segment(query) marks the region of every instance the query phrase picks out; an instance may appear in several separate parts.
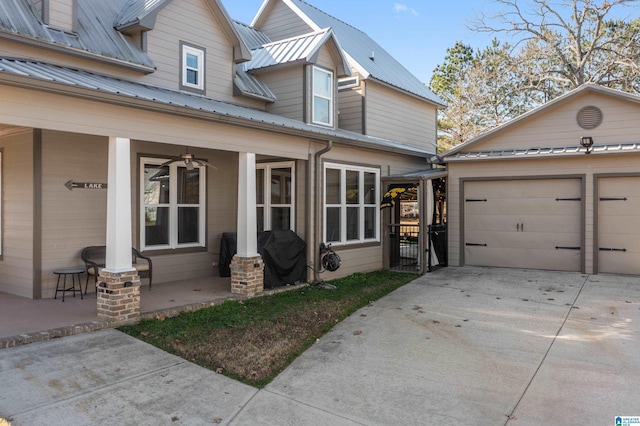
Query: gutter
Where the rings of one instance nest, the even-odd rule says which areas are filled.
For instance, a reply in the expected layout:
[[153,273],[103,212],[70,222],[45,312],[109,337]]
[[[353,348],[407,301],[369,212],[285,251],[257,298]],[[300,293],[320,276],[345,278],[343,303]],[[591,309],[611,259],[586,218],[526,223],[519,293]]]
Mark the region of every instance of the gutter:
[[[307,188],[307,194],[311,193],[310,188],[312,180],[315,184],[315,211],[314,238],[307,248],[308,254],[308,259],[315,259],[312,265],[313,269],[313,284],[322,281],[319,275],[319,270],[321,263],[319,246],[322,239],[320,220],[322,216],[322,170],[319,166],[320,161],[320,157],[331,150],[333,146],[333,140],[327,140],[327,146],[314,154],[313,161],[313,167],[308,167]],[[310,215],[307,213],[306,218],[306,231],[308,236],[311,225]],[[310,199],[307,199],[307,212],[311,212],[313,207]],[[315,170],[315,180],[312,175]]]

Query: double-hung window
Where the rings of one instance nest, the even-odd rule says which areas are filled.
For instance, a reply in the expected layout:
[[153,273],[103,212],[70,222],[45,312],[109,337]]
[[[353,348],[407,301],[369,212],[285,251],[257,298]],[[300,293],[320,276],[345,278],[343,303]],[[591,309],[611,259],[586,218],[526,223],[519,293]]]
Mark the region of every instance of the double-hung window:
[[295,195],[295,167],[294,162],[283,162],[279,163],[272,163],[258,164],[256,167],[256,192],[257,214],[257,223],[258,231],[273,230],[295,230],[294,217]]
[[333,125],[334,93],[334,80],[333,73],[327,70],[313,66],[312,89],[312,123],[317,124],[331,126]]
[[205,189],[205,168],[197,167],[190,171],[183,162],[177,162],[163,166],[165,159],[141,158],[141,199],[140,242],[142,250],[169,249],[205,246],[205,220],[206,216]]
[[205,92],[205,49],[190,45],[185,43],[181,43],[181,80],[180,89],[187,90],[203,93]]
[[379,202],[380,174],[379,169],[366,167],[328,163],[324,164],[324,180],[325,184],[324,199],[324,242],[336,244],[349,244],[379,241],[380,216],[378,206]]

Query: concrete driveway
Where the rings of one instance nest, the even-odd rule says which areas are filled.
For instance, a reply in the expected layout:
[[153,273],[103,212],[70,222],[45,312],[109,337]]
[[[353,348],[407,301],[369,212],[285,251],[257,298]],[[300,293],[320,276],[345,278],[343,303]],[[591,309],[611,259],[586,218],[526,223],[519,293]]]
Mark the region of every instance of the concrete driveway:
[[13,425],[167,424],[296,425],[430,425],[435,424],[524,425],[574,424],[611,425],[616,416],[640,416],[640,277],[630,277],[467,267],[447,268],[422,277],[354,314],[336,327],[300,357],[265,389],[257,390],[177,358],[111,329],[0,351],[0,417],[13,418]]

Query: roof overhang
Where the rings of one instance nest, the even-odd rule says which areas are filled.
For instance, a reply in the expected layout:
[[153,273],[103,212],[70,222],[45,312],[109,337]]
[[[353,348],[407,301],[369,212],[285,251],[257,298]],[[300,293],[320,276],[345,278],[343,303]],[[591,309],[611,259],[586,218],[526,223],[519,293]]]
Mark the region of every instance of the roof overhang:
[[[585,158],[586,149],[578,146],[571,146],[569,147],[535,148],[494,151],[483,151],[459,153],[442,159],[444,163],[475,161],[516,160],[538,158]],[[597,145],[591,148],[590,156],[633,153],[640,153],[640,142],[625,143],[601,145]]]
[[[326,129],[254,109],[175,91],[147,86],[137,83],[113,79],[101,89],[99,83],[95,79],[91,79],[91,87],[81,85],[66,76],[58,81],[54,75],[47,76],[45,70],[37,69],[38,77],[34,77],[14,67],[13,72],[0,71],[0,84],[91,100],[132,108],[136,108],[218,123],[222,123],[272,132],[302,137],[312,140],[324,142],[330,140],[339,144],[371,150],[387,152],[428,159],[435,154],[429,151],[387,140],[372,137],[342,130]],[[147,97],[137,96],[132,91],[138,87],[146,93]],[[68,71],[80,73],[77,78],[83,78],[83,71],[64,69]],[[205,109],[203,105],[210,109],[212,104],[219,106],[221,110]],[[194,99],[193,105],[184,104],[180,101]],[[231,107],[234,111],[240,111],[243,115],[223,109]],[[170,98],[164,101],[158,99],[164,94]],[[104,76],[96,76],[100,78],[110,79]]]
[[448,171],[444,168],[431,168],[433,169],[428,169],[411,172],[400,174],[381,177],[382,182],[388,182],[409,183],[419,181],[442,178],[448,176]]

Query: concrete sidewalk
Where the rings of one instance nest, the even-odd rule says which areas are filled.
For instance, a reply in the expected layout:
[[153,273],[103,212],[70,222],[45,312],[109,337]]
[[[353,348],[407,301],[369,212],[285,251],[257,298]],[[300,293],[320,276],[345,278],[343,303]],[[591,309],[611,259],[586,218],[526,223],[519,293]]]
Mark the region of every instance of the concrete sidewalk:
[[444,269],[422,277],[360,311],[338,325],[261,391],[214,373],[113,330],[104,330],[0,351],[0,417],[12,418],[12,425],[93,425],[97,424],[156,425],[166,424],[297,425],[356,425],[360,424],[411,425],[452,424],[497,425],[587,424],[609,425],[617,415],[640,415],[640,278],[629,277],[465,267]]

